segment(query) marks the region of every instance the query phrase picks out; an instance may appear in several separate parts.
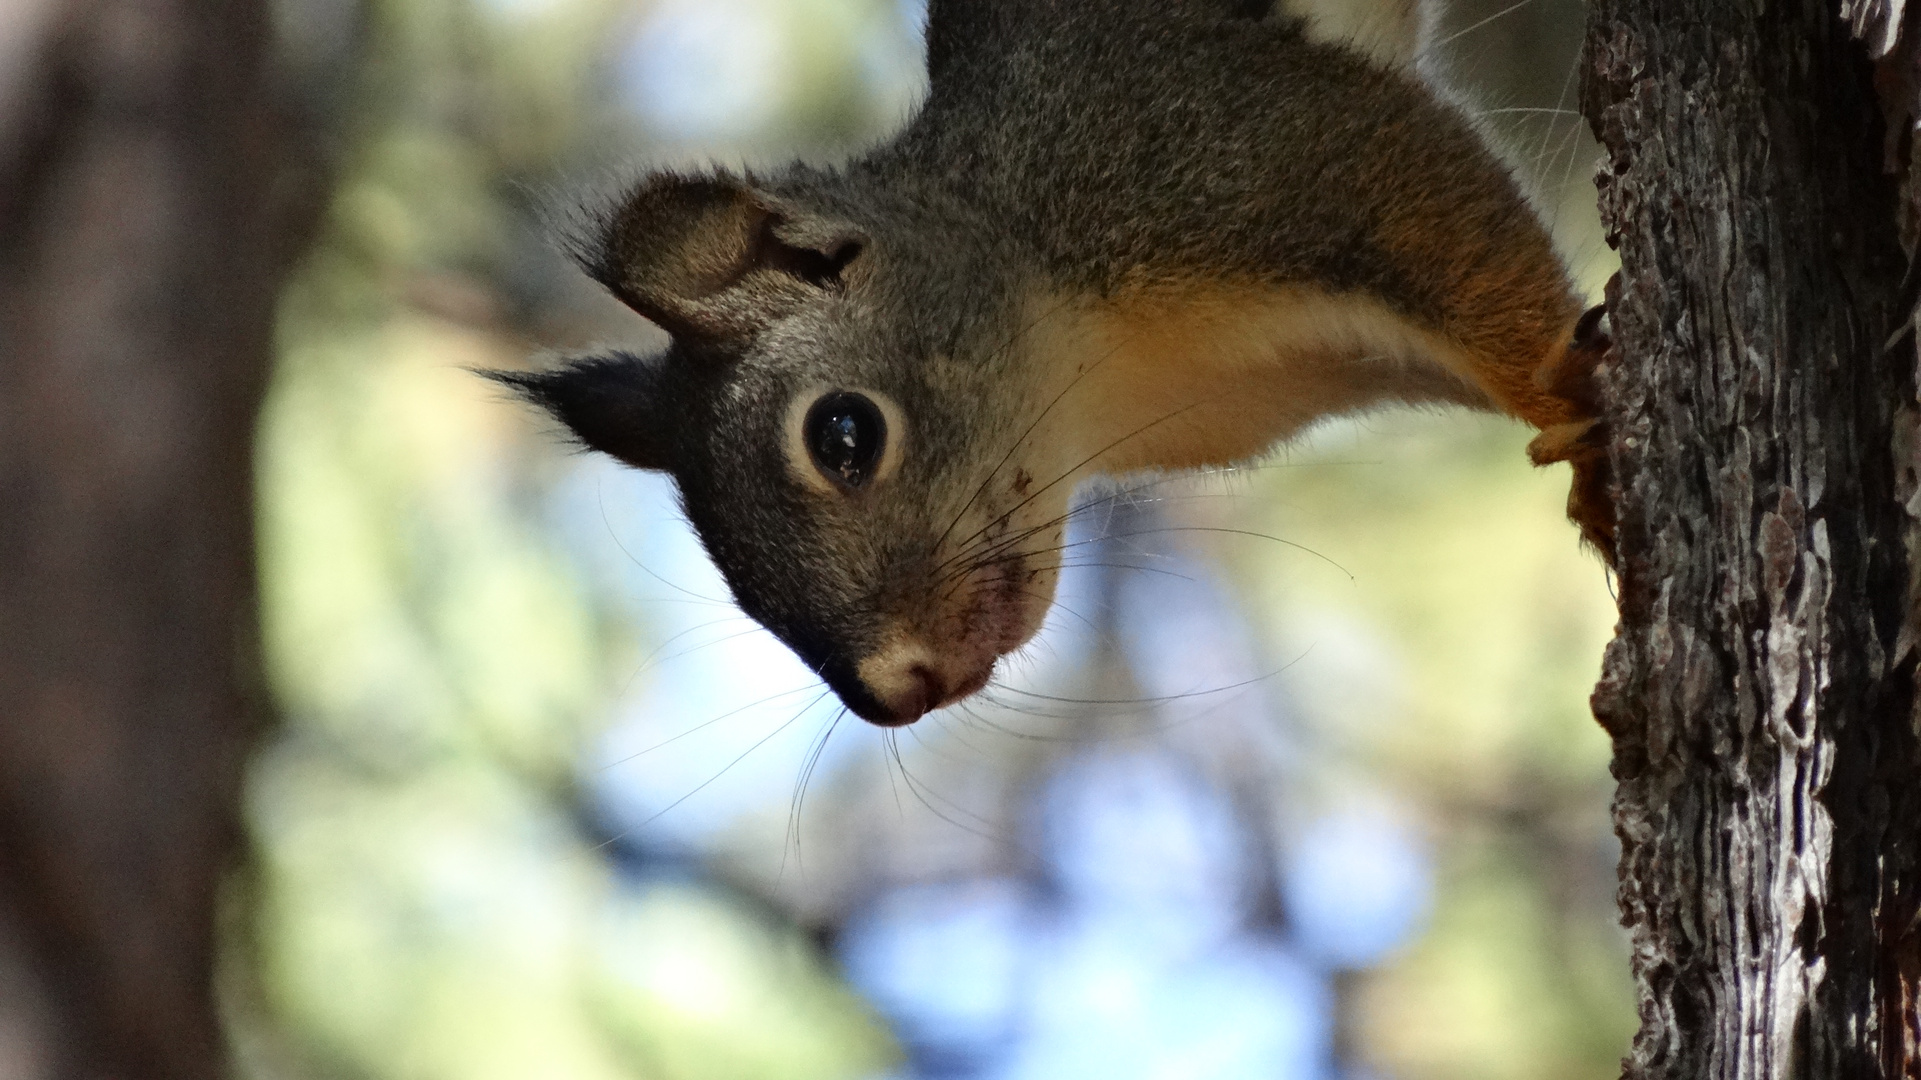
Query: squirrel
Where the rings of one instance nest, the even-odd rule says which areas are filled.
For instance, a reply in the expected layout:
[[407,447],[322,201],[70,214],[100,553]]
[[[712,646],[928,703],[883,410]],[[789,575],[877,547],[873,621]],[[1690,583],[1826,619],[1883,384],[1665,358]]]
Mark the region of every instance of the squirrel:
[[1416,0],[1390,0],[1393,17],[1370,49],[1274,3],[1243,0],[930,0],[925,30],[928,95],[900,133],[837,168],[795,164],[772,172],[651,173],[609,203],[572,242],[578,263],[616,297],[671,335],[664,352],[577,357],[549,371],[492,373],[595,450],[675,478],[685,513],[743,609],[794,650],[857,716],[901,726],[983,689],[1000,658],[1031,640],[1051,604],[1073,488],[1093,476],[1226,465],[1258,457],[1320,419],[1392,403],[1446,403],[1506,413],[1538,427],[1532,460],[1576,465],[1570,514],[1605,556],[1611,539],[1603,446],[1590,374],[1606,344],[1516,181],[1463,113],[1413,71]]

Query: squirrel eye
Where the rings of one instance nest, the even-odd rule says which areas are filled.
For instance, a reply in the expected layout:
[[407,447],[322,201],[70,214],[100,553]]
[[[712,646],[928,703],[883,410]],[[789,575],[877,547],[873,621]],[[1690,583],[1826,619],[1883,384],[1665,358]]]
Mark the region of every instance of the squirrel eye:
[[870,480],[880,461],[887,434],[885,421],[879,408],[866,396],[850,392],[832,392],[820,398],[808,411],[802,429],[806,447],[815,464],[822,472],[851,488],[858,488]]

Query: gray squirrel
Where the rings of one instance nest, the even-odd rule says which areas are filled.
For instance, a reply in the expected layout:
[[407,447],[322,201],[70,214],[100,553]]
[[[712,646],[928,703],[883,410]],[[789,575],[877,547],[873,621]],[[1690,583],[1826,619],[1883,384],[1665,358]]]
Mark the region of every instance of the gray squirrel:
[[1601,347],[1540,220],[1468,120],[1406,65],[1413,0],[1389,3],[1397,19],[1371,51],[1271,4],[1244,0],[930,0],[926,29],[928,97],[899,134],[835,169],[797,164],[767,173],[650,174],[615,199],[575,244],[588,274],[672,337],[665,352],[577,357],[549,371],[493,373],[598,452],[675,477],[686,514],[744,610],[790,646],[857,715],[880,725],[902,725],[984,688],[999,658],[1029,641],[1051,605],[1073,489],[1090,476],[1223,465],[1254,459],[1321,418],[1393,403],[1449,403],[1503,412],[1539,427],[1532,459],[1575,463],[1570,513],[1606,555],[1605,461],[1590,376]]

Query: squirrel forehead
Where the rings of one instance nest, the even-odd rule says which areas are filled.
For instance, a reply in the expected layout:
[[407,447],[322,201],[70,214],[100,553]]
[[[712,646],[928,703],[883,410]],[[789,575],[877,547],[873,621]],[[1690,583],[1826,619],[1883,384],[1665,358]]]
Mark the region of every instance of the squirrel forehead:
[[774,322],[747,344],[737,363],[756,381],[779,381],[789,385],[862,383],[883,388],[903,399],[980,392],[983,378],[999,374],[1020,343],[1020,313],[1027,307],[1008,290],[994,290],[1001,295],[967,295],[964,285],[914,291],[898,288],[865,288],[851,283],[843,293],[823,298]]

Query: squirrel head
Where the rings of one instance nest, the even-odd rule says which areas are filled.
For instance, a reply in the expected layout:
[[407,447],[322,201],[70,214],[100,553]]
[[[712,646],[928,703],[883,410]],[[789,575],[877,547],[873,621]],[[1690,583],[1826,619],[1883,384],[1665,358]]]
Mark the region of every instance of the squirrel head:
[[667,331],[672,344],[659,354],[582,357],[546,372],[493,374],[566,425],[586,447],[675,478],[684,511],[743,609],[793,649],[856,714],[877,724],[905,724],[984,687],[998,659],[1033,637],[1052,600],[1075,461],[1046,438],[1048,393],[1012,355],[1021,345],[1020,283],[1007,280],[993,230],[970,228],[961,213],[934,220],[928,207],[868,192],[845,198],[849,178],[794,169],[772,187],[729,175],[653,175],[629,193],[576,249],[584,268],[623,302]]

